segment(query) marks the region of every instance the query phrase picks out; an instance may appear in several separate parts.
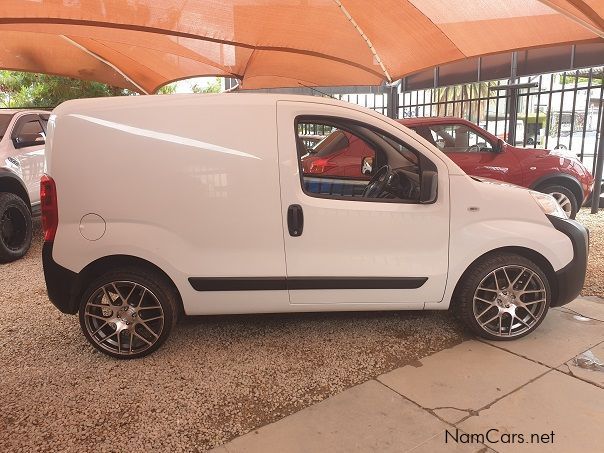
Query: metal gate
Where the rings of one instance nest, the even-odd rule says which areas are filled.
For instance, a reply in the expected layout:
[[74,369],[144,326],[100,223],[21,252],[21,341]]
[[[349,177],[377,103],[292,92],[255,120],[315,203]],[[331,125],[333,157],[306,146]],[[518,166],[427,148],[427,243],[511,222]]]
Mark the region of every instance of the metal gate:
[[[512,94],[506,87],[513,81],[504,79],[409,91],[404,91],[400,85],[398,91],[398,108],[395,112],[398,118],[437,116],[454,116],[469,120],[508,142],[512,102],[516,102],[515,145],[527,147],[569,149],[594,173],[598,142],[598,127],[604,102],[604,66],[516,78],[513,84],[525,87]],[[373,109],[382,114],[387,114],[387,93],[333,94],[337,98]]]

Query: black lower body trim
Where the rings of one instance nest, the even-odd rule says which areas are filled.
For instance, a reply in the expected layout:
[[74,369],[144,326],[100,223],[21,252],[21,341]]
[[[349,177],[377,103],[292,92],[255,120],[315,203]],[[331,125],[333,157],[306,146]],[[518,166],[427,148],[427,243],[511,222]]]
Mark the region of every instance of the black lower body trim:
[[427,277],[382,277],[378,278],[362,277],[260,277],[233,278],[229,277],[192,277],[188,279],[192,287],[198,291],[238,291],[261,290],[302,290],[325,289],[418,289],[427,281]]
[[73,296],[73,292],[78,276],[78,274],[67,269],[55,262],[52,256],[53,242],[45,242],[43,245],[42,254],[43,268],[48,295],[50,300],[61,312],[69,314],[75,314],[78,310],[77,300]]
[[257,290],[286,290],[287,286],[286,279],[277,277],[241,278],[219,277],[192,277],[188,279],[192,287],[198,291],[234,291]]
[[571,262],[561,269],[556,271],[557,287],[557,293],[556,297],[552,302],[551,306],[561,306],[570,302],[576,298],[580,293],[583,287],[586,275],[589,245],[589,234],[587,229],[579,223],[573,220],[567,219],[563,219],[553,216],[547,216],[555,228],[569,237],[573,248],[574,256]]

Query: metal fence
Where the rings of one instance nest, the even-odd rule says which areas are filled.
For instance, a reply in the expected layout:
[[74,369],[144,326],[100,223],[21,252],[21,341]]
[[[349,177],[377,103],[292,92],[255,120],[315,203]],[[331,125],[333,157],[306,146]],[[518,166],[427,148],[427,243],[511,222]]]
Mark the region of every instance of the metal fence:
[[[516,117],[514,144],[527,147],[569,149],[594,173],[598,142],[598,127],[604,103],[604,66],[591,68],[506,79],[471,83],[410,91],[404,91],[399,86],[397,118],[406,118],[432,116],[452,116],[464,118],[477,124],[497,136],[507,141],[510,128],[510,118]],[[334,94],[334,96],[346,101],[371,108],[382,114],[387,113],[387,94]],[[523,85],[528,87],[512,91],[505,88],[508,84]]]

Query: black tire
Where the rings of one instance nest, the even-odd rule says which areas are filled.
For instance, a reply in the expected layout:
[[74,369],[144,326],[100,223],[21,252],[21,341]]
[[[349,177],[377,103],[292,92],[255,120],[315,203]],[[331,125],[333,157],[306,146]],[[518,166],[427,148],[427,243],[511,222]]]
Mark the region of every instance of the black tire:
[[566,197],[570,203],[570,210],[565,209],[568,215],[571,219],[575,218],[579,208],[579,203],[576,197],[572,191],[566,187],[559,185],[553,185],[549,186],[546,186],[540,189],[541,192],[552,195],[556,198],[558,197],[558,194],[562,195]]
[[[520,338],[533,332],[545,318],[551,302],[551,291],[549,281],[543,271],[532,261],[519,255],[504,252],[489,255],[473,264],[464,274],[455,292],[453,303],[453,307],[457,312],[458,317],[477,335],[488,340],[511,340]],[[531,293],[519,295],[514,291],[509,291],[531,310],[536,310],[530,318],[525,307],[520,307],[513,301],[514,309],[499,302],[500,292],[488,290],[480,290],[479,287],[489,281],[493,272],[499,277],[499,286],[503,293],[506,280],[501,268],[507,268],[510,275],[507,280],[514,280],[515,276],[520,278],[513,288],[518,288],[525,283],[530,288],[535,288],[542,283],[544,290],[540,293]],[[525,320],[515,323],[523,328],[513,331],[514,317],[507,313],[501,313],[506,310],[512,310],[517,313],[516,320],[520,315]],[[493,296],[492,301],[487,304],[480,301],[474,301],[475,295],[486,299]],[[519,274],[514,273],[513,269],[527,270],[523,277]],[[537,298],[544,299],[544,303],[538,303],[528,299]],[[485,311],[482,318],[478,315],[488,308],[492,302],[492,307]],[[494,316],[499,316],[490,323],[485,322]],[[506,322],[509,317],[510,325],[506,332]],[[506,301],[510,301],[513,295],[506,295]],[[493,333],[493,329],[498,326],[498,332]],[[477,318],[481,320],[486,326],[481,325]],[[527,271],[533,271],[534,276]]]
[[[92,281],[82,294],[79,311],[79,319],[82,332],[91,345],[103,353],[118,359],[133,359],[147,356],[159,348],[166,340],[177,321],[179,310],[178,296],[164,276],[154,271],[147,271],[143,269],[129,267],[108,272]],[[108,296],[115,299],[113,304],[104,308]],[[135,285],[128,297],[129,285]],[[106,284],[112,287],[108,290],[103,290]],[[130,344],[130,351],[125,350]],[[160,314],[164,319],[159,319]],[[117,288],[113,292],[111,288]]]
[[0,263],[6,263],[14,261],[23,257],[30,248],[32,239],[32,221],[30,209],[24,201],[18,196],[12,193],[0,193]]

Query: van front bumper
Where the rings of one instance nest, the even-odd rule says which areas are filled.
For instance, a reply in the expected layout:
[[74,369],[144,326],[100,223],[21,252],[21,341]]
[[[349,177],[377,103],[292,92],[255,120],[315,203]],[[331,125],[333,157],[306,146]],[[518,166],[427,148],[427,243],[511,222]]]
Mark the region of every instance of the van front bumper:
[[589,248],[589,233],[587,229],[575,220],[567,219],[563,219],[553,216],[547,216],[555,228],[569,237],[572,244],[574,255],[572,261],[560,270],[556,271],[557,289],[555,296],[552,301],[551,306],[555,307],[564,305],[575,299],[580,293],[583,287],[585,279],[587,267]]
[[50,301],[62,312],[68,314],[75,314],[78,310],[77,298],[75,296],[76,285],[78,274],[67,269],[55,262],[52,256],[53,242],[46,242],[43,244],[42,255],[43,267],[47,291]]

